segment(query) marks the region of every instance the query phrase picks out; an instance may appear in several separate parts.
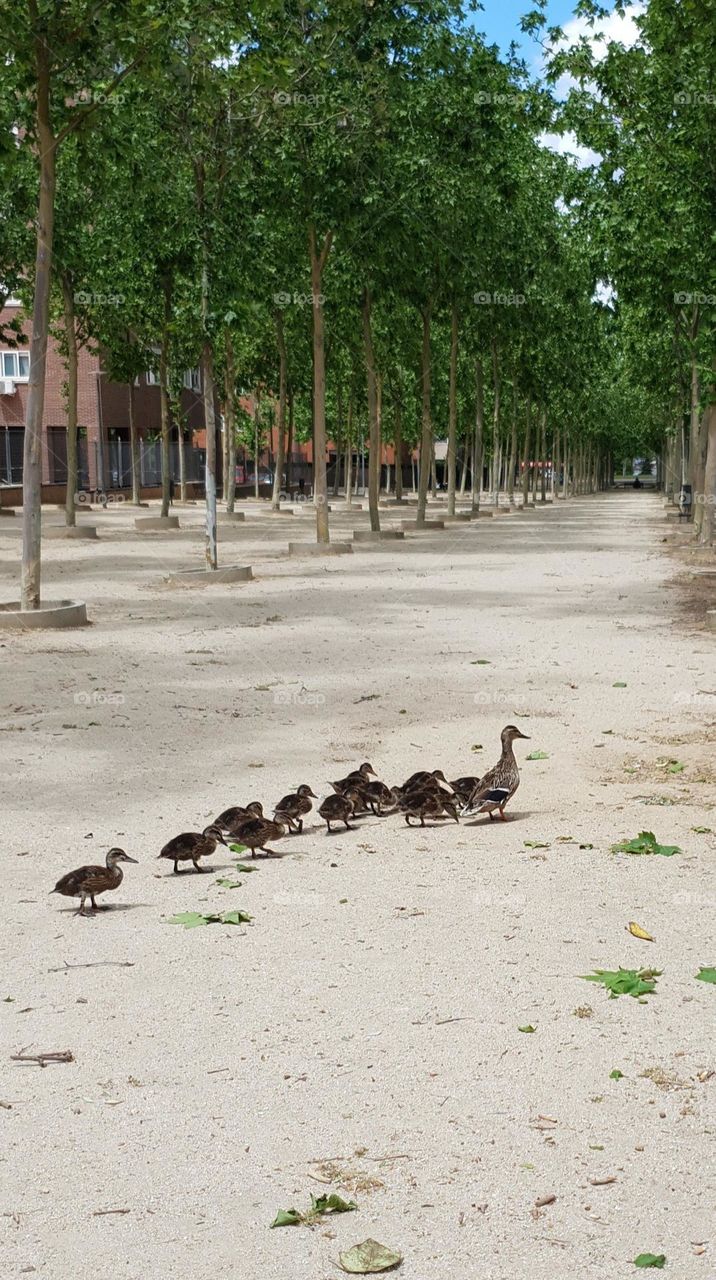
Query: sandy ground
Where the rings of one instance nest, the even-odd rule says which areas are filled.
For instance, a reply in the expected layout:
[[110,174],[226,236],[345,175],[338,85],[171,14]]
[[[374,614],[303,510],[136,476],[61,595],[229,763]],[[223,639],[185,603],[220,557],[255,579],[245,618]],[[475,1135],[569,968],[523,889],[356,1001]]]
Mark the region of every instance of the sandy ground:
[[[3,1275],[96,1280],[330,1280],[340,1251],[371,1235],[403,1253],[405,1280],[605,1280],[634,1274],[637,1253],[667,1254],[668,1275],[709,1280],[716,1275],[713,1040],[716,988],[694,979],[700,965],[716,965],[714,861],[716,820],[714,640],[685,611],[677,565],[661,544],[666,526],[658,497],[630,494],[585,499],[320,562],[285,558],[287,536],[311,536],[311,515],[264,517],[249,507],[245,527],[224,530],[223,561],[254,565],[255,583],[197,591],[165,586],[163,571],[201,561],[200,509],[180,511],[185,531],[140,540],[127,510],[99,514],[100,544],[46,544],[46,595],[86,598],[94,625],[71,633],[2,634],[3,887],[0,1095]],[[361,820],[359,832],[326,836],[316,820],[228,891],[212,875],[175,877],[155,855],[170,835],[201,826],[227,805],[260,798],[267,807],[303,780],[319,791],[365,758],[391,784],[419,768],[443,767],[448,776],[482,772],[498,758],[500,728],[513,720],[529,735],[511,821],[408,830],[399,817]],[[102,856],[115,843],[137,858],[108,910],[87,921],[48,891],[62,872]],[[276,1212],[332,1189],[355,1196],[359,1211],[313,1226],[269,1230]],[[578,975],[621,966],[664,970],[649,1001],[613,999]],[[175,911],[238,908],[252,913],[251,926],[184,930],[167,922]],[[609,845],[646,828],[684,851],[673,858],[612,855]],[[19,527],[2,521],[3,597],[14,594]],[[75,1062],[42,1069],[9,1061],[27,1045],[31,1052],[71,1049]],[[333,537],[368,519],[333,513]],[[657,941],[638,941],[625,928],[636,919]],[[232,866],[223,851],[212,860],[218,876]]]

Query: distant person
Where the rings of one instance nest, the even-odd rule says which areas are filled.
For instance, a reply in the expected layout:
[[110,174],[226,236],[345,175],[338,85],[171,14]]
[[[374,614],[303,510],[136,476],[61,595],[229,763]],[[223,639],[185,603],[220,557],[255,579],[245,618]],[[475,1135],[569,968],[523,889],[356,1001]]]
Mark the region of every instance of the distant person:
[[643,486],[641,481],[637,475],[633,483],[633,489],[641,489]]
[[175,484],[174,479],[170,476],[169,483],[169,504],[173,506],[175,494]]

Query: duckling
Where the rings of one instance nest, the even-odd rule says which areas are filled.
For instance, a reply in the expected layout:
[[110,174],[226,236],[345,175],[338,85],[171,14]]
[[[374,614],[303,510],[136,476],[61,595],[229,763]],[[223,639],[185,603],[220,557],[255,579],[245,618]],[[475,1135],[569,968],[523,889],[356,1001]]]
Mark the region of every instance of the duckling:
[[123,872],[118,863],[125,862],[137,864],[137,860],[129,856],[120,848],[115,848],[109,850],[106,856],[105,866],[97,865],[85,865],[61,877],[51,892],[81,899],[79,908],[76,914],[86,916],[85,904],[88,896],[90,898],[92,910],[98,910],[95,898],[99,893],[117,889],[123,880]]
[[425,825],[425,817],[438,818],[445,816],[452,818],[459,823],[459,818],[453,798],[443,791],[427,788],[429,789],[414,789],[402,798],[399,803],[399,808],[404,813],[406,825],[411,826],[410,817],[419,817],[421,826]]
[[227,837],[231,839],[239,839],[243,827],[246,823],[255,819],[264,817],[263,808],[261,802],[255,801],[249,804],[245,810],[237,811],[237,815],[225,830]]
[[419,771],[410,776],[401,788],[397,789],[404,795],[417,788],[421,788],[428,787],[434,789],[439,789],[443,783],[446,787],[450,786],[442,770],[438,769],[431,772],[425,771]]
[[326,822],[328,835],[332,831],[331,822],[343,822],[347,830],[356,830],[349,823],[349,818],[356,816],[356,809],[362,802],[360,795],[352,786],[342,793],[337,793],[327,796],[318,809],[319,814]]
[[369,763],[365,762],[359,766],[358,770],[352,772],[344,778],[330,784],[337,794],[343,794],[347,788],[367,783],[370,777],[377,777],[377,775]]
[[158,857],[172,860],[174,865],[173,872],[178,873],[178,862],[191,860],[197,872],[210,871],[210,867],[204,868],[199,866],[198,860],[203,857],[207,857],[214,853],[216,847],[220,843],[226,846],[226,841],[220,827],[215,824],[211,824],[200,833],[196,832],[184,832],[171,839],[162,849]]
[[475,776],[466,776],[450,782],[454,794],[462,805],[467,804],[472,794],[480,779]]
[[358,788],[360,796],[370,807],[373,813],[382,816],[384,809],[394,808],[397,802],[396,792],[381,781],[372,781]]
[[487,812],[492,821],[495,808],[499,811],[500,817],[503,821],[507,820],[503,810],[518,788],[520,780],[519,771],[512,744],[515,739],[530,740],[515,725],[508,725],[502,731],[501,736],[502,750],[499,762],[478,781],[463,810],[463,815],[470,816]]
[[230,807],[225,810],[215,819],[214,824],[226,832],[231,831],[235,824],[248,817],[255,816],[261,816],[262,812],[262,805],[258,802],[252,802],[247,807],[235,806]]
[[318,798],[308,784],[301,784],[294,793],[284,796],[279,802],[274,811],[274,816],[286,819],[290,830],[296,829],[299,833],[303,831],[303,815],[307,815],[312,809],[311,798]]
[[261,849],[267,857],[275,852],[266,847],[269,840],[275,840],[284,836],[289,828],[289,822],[281,817],[273,820],[263,817],[254,817],[243,823],[240,829],[239,836],[240,843],[251,849],[252,858],[256,857],[256,848]]

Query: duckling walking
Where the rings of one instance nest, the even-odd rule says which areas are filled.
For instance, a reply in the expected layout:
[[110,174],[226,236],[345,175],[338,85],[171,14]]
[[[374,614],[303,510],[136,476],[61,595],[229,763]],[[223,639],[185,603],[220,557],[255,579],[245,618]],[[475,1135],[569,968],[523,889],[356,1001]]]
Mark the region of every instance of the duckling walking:
[[459,819],[456,807],[451,796],[442,790],[427,788],[423,789],[415,788],[402,798],[399,803],[399,809],[404,813],[406,825],[411,826],[411,818],[420,818],[420,826],[425,826],[425,818],[440,818],[444,816],[449,817],[459,824]]
[[506,805],[519,788],[520,775],[512,744],[515,739],[530,740],[515,725],[508,725],[501,732],[502,751],[498,763],[482,777],[476,785],[463,811],[463,816],[472,816],[482,813],[488,813],[491,821],[495,810],[499,811],[500,819],[507,821],[504,811]]
[[226,841],[220,827],[215,824],[211,824],[200,833],[196,832],[187,832],[179,834],[167,843],[157,857],[172,860],[174,873],[178,873],[178,862],[183,861],[191,861],[197,872],[210,871],[210,867],[203,868],[199,866],[199,859],[213,854],[218,844],[226,845]]
[[349,819],[355,816],[356,808],[361,806],[362,798],[357,790],[351,786],[341,793],[337,793],[327,796],[318,809],[318,813],[325,820],[327,827],[327,835],[332,833],[331,822],[343,822],[347,830],[356,830],[350,824]]
[[100,893],[117,889],[123,880],[123,872],[120,863],[125,862],[136,864],[137,860],[129,856],[120,848],[111,848],[107,854],[105,866],[97,865],[85,865],[61,877],[51,892],[70,897],[80,897],[80,906],[76,914],[84,916],[88,914],[85,909],[86,900],[89,896],[93,912],[98,909],[95,898]]
[[274,817],[278,819],[285,819],[290,829],[301,833],[303,829],[303,816],[308,814],[312,810],[311,798],[318,798],[308,784],[301,784],[295,792],[283,797],[275,808]]
[[224,833],[233,833],[238,825],[249,818],[263,815],[261,802],[255,801],[245,807],[239,806],[232,806],[223,811],[215,820],[214,825],[218,826]]
[[352,772],[344,778],[330,784],[336,793],[342,794],[348,789],[352,787],[367,783],[371,777],[377,777],[377,775],[372,767],[367,761],[360,765],[358,769]]
[[276,853],[267,847],[268,842],[284,836],[289,826],[288,821],[282,818],[272,820],[262,817],[255,817],[244,822],[237,833],[237,838],[239,842],[250,849],[252,858],[256,857],[256,848],[260,849],[266,856]]

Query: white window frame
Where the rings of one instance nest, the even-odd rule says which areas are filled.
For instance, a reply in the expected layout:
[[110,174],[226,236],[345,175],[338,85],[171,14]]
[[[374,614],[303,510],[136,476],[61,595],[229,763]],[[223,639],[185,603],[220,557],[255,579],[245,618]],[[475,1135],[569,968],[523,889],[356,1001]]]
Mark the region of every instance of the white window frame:
[[183,387],[196,393],[201,393],[202,388],[201,379],[201,372],[199,368],[195,367],[185,372],[183,376]]
[[[25,351],[9,350],[4,349],[0,351],[0,380],[10,379],[15,382],[24,383],[29,382],[30,359],[29,352]],[[14,372],[8,373],[5,367],[6,357],[12,357]],[[27,373],[20,373],[20,356],[24,357],[27,363]]]

